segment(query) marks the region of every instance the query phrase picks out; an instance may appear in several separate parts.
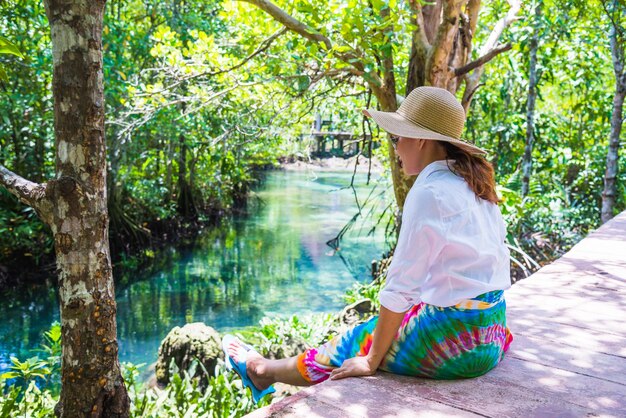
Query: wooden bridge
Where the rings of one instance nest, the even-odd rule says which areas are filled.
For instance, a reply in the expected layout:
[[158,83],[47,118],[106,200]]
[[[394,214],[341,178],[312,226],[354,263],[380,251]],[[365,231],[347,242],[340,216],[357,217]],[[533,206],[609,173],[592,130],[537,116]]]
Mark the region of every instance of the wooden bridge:
[[[314,139],[315,145],[311,153],[314,157],[326,157],[330,156],[343,157],[349,157],[355,155],[360,152],[369,157],[369,144],[371,137],[369,134],[364,137],[361,135],[355,135],[350,132],[343,131],[331,120],[323,120],[319,114],[316,114],[314,122],[310,134],[304,134],[300,136],[300,140],[308,137]],[[372,143],[372,149],[376,148],[381,145],[377,143]],[[323,131],[325,126],[330,130]]]
[[325,382],[302,390],[294,395],[252,413],[248,417],[471,417],[626,417],[626,212],[623,212],[581,241],[562,257],[505,291],[508,324],[515,338],[501,363],[485,375],[471,379],[449,381],[404,377],[382,372],[370,377],[350,378]]

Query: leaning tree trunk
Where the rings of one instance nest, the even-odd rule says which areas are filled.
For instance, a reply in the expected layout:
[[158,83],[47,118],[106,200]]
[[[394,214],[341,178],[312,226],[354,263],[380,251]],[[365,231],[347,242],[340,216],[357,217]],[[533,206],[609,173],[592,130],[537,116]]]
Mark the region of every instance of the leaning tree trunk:
[[626,76],[623,47],[617,39],[617,31],[613,23],[610,29],[610,42],[613,64],[616,78],[612,117],[611,122],[611,129],[608,148],[604,181],[604,189],[602,195],[601,222],[605,223],[613,217],[613,210],[615,205],[616,195],[616,181],[618,169],[618,164],[620,136],[623,120],[623,105],[626,94]]
[[534,119],[535,105],[537,93],[536,89],[538,81],[537,72],[537,54],[539,39],[539,35],[542,7],[542,3],[538,2],[535,8],[535,25],[533,35],[530,41],[529,83],[527,101],[527,128],[524,154],[522,160],[522,196],[527,196],[529,189],[530,178],[532,170],[532,152],[535,138],[534,135]]
[[102,29],[105,0],[44,0],[46,11],[50,23],[53,52],[53,81],[56,170],[56,177],[43,184],[33,183],[0,166],[0,183],[24,202],[33,207],[44,222],[50,226],[53,233],[59,279],[60,308],[62,340],[61,394],[54,413],[60,417],[96,416],[120,417],[129,415],[129,398],[120,372],[116,326],[116,304],[109,249],[106,180],[106,154],[104,132],[105,109],[103,87],[102,50]]

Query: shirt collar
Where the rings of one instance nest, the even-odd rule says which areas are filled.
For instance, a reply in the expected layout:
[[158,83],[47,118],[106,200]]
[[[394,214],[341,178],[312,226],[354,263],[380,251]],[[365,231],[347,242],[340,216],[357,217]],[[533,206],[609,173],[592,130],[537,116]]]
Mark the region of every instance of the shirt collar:
[[430,163],[419,173],[417,178],[415,182],[423,182],[433,172],[445,170],[450,171],[448,164],[451,166],[456,161],[453,159],[446,160],[436,160]]

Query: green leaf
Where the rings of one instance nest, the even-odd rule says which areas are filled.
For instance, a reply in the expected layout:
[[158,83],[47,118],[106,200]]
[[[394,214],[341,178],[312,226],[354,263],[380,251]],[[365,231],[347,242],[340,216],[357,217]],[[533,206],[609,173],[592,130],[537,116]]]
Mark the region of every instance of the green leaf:
[[25,58],[24,57],[17,47],[7,39],[1,36],[0,37],[0,54],[10,54],[15,55],[21,58]]

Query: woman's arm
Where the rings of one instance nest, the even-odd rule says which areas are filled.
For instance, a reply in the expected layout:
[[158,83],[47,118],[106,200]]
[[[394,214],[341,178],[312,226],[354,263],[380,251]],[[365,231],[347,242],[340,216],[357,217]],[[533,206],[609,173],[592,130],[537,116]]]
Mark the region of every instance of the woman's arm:
[[334,369],[330,375],[330,379],[339,379],[351,376],[356,376],[373,375],[382,361],[390,347],[406,313],[404,312],[395,312],[388,309],[381,305],[380,312],[377,323],[372,336],[373,339],[371,348],[366,356],[350,358],[344,361],[341,367]]
[[421,301],[421,286],[428,278],[432,262],[445,244],[446,230],[443,226],[440,204],[434,190],[425,186],[412,189],[405,202],[397,244],[385,278],[385,285],[378,294],[381,307],[376,328],[373,333],[372,345],[367,355],[345,360],[342,365],[331,372],[330,379],[336,379],[351,376],[372,375],[381,363],[402,323],[405,313],[413,306]]

